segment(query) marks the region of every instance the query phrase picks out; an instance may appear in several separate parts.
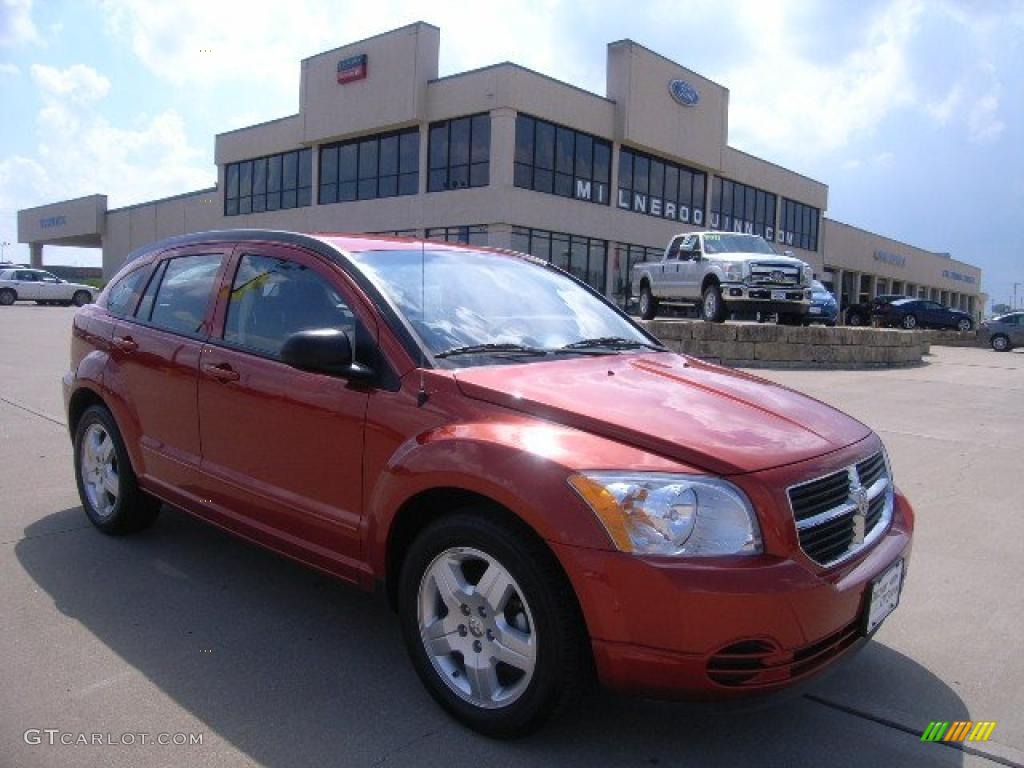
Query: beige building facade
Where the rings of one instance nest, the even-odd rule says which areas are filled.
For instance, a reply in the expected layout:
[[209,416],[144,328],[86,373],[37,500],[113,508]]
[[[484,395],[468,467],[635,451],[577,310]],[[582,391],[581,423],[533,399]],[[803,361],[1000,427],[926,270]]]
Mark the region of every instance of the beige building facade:
[[288,230],[409,234],[527,251],[558,264],[625,304],[631,264],[658,256],[673,234],[702,228],[758,233],[807,262],[848,301],[886,292],[914,291],[976,312],[981,276],[975,267],[826,219],[827,185],[728,146],[729,90],[629,40],[608,44],[605,94],[601,96],[508,62],[439,79],[440,30],[421,22],[302,60],[299,113],[216,136],[217,187],[123,208],[107,209],[106,196],[96,195],[18,211],[19,241],[29,243],[33,260],[41,264],[46,244],[102,247],[104,276],[111,277],[133,250],[170,235],[236,227]]

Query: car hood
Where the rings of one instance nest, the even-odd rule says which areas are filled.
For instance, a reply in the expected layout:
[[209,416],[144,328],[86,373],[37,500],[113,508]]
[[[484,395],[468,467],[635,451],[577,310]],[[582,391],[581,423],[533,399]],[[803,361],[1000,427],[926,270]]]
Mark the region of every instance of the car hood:
[[461,369],[453,373],[465,396],[580,429],[648,450],[709,472],[726,475],[758,471],[809,459],[858,442],[872,433],[866,426],[829,406],[794,391],[745,374],[671,353],[653,353],[578,358],[521,365],[503,365]]
[[798,267],[807,266],[807,263],[797,258],[788,256],[755,252],[724,252],[704,255],[706,259],[724,261],[738,261],[742,262],[751,261],[756,261],[760,262],[786,266],[796,266]]

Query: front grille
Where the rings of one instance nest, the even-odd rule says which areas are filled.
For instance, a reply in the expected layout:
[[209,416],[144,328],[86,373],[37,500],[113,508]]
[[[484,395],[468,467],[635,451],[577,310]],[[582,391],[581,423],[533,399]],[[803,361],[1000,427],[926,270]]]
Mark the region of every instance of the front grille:
[[750,282],[754,284],[763,285],[794,286],[799,285],[801,276],[799,267],[787,264],[755,263],[750,266]]
[[823,639],[793,651],[784,651],[773,641],[762,639],[753,639],[734,643],[721,649],[709,658],[706,667],[708,677],[717,684],[728,687],[761,687],[768,688],[790,683],[815,671],[850,647],[859,637],[859,623],[855,621]]
[[837,564],[869,546],[886,531],[892,515],[892,487],[884,454],[880,452],[855,464],[822,477],[790,488],[789,496],[801,548],[814,562],[827,567]]

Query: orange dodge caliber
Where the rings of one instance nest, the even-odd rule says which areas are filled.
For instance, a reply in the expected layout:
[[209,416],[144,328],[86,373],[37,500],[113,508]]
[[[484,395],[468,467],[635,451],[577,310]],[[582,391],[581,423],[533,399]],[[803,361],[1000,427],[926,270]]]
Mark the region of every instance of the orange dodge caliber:
[[105,534],[126,534],[152,525],[163,502],[370,591],[380,584],[396,611],[414,668],[435,700],[462,723],[491,736],[522,735],[541,724],[596,679],[613,690],[665,697],[717,699],[768,693],[796,683],[849,655],[874,633],[898,603],[911,547],[914,512],[895,486],[881,439],[863,424],[809,397],[745,374],[673,353],[592,288],[549,263],[509,252],[408,239],[235,230],[174,237],[134,253],[97,301],[74,315],[70,369],[63,382],[78,487],[87,517]]

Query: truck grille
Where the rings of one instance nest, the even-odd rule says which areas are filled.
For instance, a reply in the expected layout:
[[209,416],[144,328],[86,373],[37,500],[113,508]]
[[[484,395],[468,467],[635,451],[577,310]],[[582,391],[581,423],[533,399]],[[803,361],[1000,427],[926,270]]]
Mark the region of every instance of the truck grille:
[[796,266],[785,264],[755,263],[750,266],[750,283],[760,285],[795,286],[800,284],[800,268]]
[[874,543],[885,532],[891,520],[893,507],[893,490],[884,453],[880,452],[856,464],[825,476],[790,488],[789,496],[801,548],[817,564],[828,567],[845,560]]

